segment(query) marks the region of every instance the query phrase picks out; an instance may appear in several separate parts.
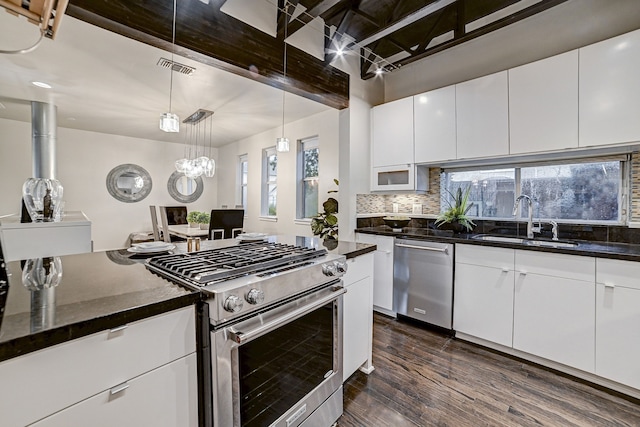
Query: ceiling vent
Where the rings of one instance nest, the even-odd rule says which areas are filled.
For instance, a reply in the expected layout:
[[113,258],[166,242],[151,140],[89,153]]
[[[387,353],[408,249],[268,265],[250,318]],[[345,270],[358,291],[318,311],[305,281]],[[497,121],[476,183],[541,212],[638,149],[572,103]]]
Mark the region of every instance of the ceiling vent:
[[186,75],[190,76],[194,74],[196,69],[192,67],[161,57],[157,63],[157,65],[162,67],[171,69],[176,72]]

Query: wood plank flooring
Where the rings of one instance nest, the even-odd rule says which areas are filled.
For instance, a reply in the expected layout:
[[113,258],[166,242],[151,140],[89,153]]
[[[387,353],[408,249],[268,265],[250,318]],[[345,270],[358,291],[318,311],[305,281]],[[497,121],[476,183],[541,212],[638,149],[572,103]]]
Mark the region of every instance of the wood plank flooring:
[[368,376],[358,371],[344,385],[344,413],[337,423],[339,427],[364,426],[368,427],[389,426],[397,427],[438,426],[640,426],[640,405],[633,402],[547,370],[538,366],[514,359],[406,322],[374,314],[373,356],[374,371]]

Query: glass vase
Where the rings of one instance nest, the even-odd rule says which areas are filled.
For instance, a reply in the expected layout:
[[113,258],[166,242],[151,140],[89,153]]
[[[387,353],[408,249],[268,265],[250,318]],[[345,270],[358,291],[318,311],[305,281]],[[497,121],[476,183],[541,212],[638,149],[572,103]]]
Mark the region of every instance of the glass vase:
[[33,222],[42,222],[59,221],[60,217],[59,213],[62,206],[63,188],[60,182],[54,179],[40,178],[30,178],[23,184],[23,197],[26,208]]
[[47,258],[27,259],[22,271],[22,282],[25,287],[32,291],[37,291],[58,286],[62,279],[62,265],[60,257],[45,257]]

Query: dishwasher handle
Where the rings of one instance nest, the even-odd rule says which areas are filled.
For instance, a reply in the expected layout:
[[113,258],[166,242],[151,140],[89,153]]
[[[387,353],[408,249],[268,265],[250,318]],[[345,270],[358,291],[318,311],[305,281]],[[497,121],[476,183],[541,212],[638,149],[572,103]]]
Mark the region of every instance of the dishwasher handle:
[[395,246],[398,247],[414,249],[429,251],[436,252],[441,252],[447,254],[448,254],[448,246],[443,248],[436,248],[424,246],[413,245],[401,243],[395,243]]

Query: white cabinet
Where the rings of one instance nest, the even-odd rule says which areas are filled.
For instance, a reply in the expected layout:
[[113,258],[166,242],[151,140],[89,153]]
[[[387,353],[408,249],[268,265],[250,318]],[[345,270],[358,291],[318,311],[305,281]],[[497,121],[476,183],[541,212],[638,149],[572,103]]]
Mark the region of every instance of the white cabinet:
[[372,167],[414,164],[414,158],[413,102],[413,97],[410,97],[372,107]]
[[373,316],[373,277],[374,253],[370,253],[347,260],[348,270],[343,279],[347,292],[343,297],[343,381],[347,380],[357,369],[363,366],[362,370],[367,373],[371,372],[373,368],[371,363]]
[[[101,332],[8,360],[0,364],[0,425],[21,426],[32,423],[79,402],[110,390],[145,373],[195,352],[195,314],[192,306],[138,321],[109,331]],[[193,385],[197,382],[195,370],[189,370],[188,381]],[[192,403],[175,402],[176,406],[186,404],[193,408]],[[187,399],[193,396],[183,396]]]
[[513,332],[513,348],[519,350],[589,372],[594,372],[595,324],[595,258],[521,250],[515,250],[515,286]]
[[509,70],[509,112],[510,154],[516,154],[558,150],[578,147],[578,51],[574,50],[566,53],[528,64]]
[[394,238],[389,236],[383,236],[370,234],[356,233],[356,241],[359,242],[373,244],[377,245],[377,249],[374,253],[373,300],[374,310],[390,315],[396,315],[393,311],[393,252]]
[[514,250],[512,249],[456,244],[454,311],[454,330],[473,336],[509,347],[512,346],[513,305],[514,287]]
[[456,85],[456,101],[457,155],[458,159],[499,156],[509,154],[508,79],[507,70],[462,83]]
[[455,86],[453,85],[417,95],[413,97],[414,129],[415,163],[428,163],[446,160],[456,160],[456,95]]
[[638,117],[640,113],[640,64],[640,29],[580,49],[579,116],[580,147],[632,142],[640,140],[640,121]]
[[196,355],[193,353],[168,364],[151,371],[63,410],[32,425],[39,427],[65,427],[77,425],[100,427],[118,426],[122,427],[155,426],[153,427],[198,426],[197,385],[195,378],[197,367]]
[[637,335],[640,328],[640,284],[638,280],[640,276],[640,263],[636,262],[605,259],[597,259],[596,280],[596,374],[629,386],[640,389],[640,340]]

